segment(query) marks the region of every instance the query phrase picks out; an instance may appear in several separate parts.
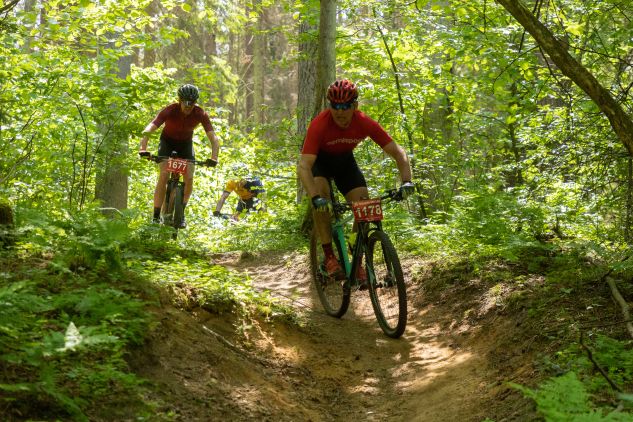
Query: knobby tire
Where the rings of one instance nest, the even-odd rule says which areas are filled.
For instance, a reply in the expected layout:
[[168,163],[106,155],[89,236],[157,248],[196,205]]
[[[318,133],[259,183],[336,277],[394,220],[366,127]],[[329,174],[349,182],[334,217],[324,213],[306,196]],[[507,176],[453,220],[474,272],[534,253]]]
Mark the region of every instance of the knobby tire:
[[406,288],[400,262],[396,250],[387,234],[381,231],[375,231],[368,237],[368,249],[366,253],[367,270],[369,279],[369,292],[373,308],[379,325],[386,335],[393,338],[399,338],[404,332],[407,321],[407,305]]
[[[349,283],[345,280],[335,280],[330,277],[328,277],[323,266],[325,256],[316,230],[313,229],[311,236],[310,249],[310,264],[313,281],[320,300],[327,314],[334,317],[340,318],[347,312],[350,302],[350,290]],[[340,258],[340,246],[334,238],[332,243],[336,243],[335,252]]]
[[168,183],[166,190],[165,199],[163,203],[162,212],[162,220],[163,224],[171,226],[173,222],[174,204],[175,206],[174,197],[175,191],[174,187],[172,183]]
[[174,202],[173,215],[173,226],[177,231],[180,227],[181,222],[184,216],[183,199],[184,201],[184,190],[183,186],[179,184],[175,189],[173,201]]

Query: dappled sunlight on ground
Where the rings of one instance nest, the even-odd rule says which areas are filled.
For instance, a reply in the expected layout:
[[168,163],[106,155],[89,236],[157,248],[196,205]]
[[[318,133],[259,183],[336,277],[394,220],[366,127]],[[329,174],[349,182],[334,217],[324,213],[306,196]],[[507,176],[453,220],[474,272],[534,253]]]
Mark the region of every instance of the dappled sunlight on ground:
[[[367,291],[354,291],[349,311],[340,319],[326,315],[312,286],[307,256],[269,252],[255,255],[238,253],[214,254],[211,262],[245,274],[259,292],[267,291],[277,300],[295,309],[301,316],[301,325],[270,321],[251,321],[249,329],[236,337],[236,327],[222,317],[200,310],[193,313],[201,328],[202,334],[192,327],[187,332],[182,326],[177,341],[160,341],[153,347],[170,376],[161,376],[162,382],[173,383],[171,390],[183,393],[183,411],[189,412],[189,420],[204,420],[212,414],[227,420],[338,421],[481,421],[495,413],[494,408],[500,388],[497,374],[486,358],[494,344],[487,340],[496,334],[490,330],[482,337],[479,325],[470,317],[483,302],[477,300],[459,308],[451,301],[428,302],[420,286],[410,283],[408,325],[403,336],[396,340],[386,337],[377,324]],[[214,410],[201,411],[194,402],[210,395],[216,401]],[[209,358],[216,363],[209,367]]]

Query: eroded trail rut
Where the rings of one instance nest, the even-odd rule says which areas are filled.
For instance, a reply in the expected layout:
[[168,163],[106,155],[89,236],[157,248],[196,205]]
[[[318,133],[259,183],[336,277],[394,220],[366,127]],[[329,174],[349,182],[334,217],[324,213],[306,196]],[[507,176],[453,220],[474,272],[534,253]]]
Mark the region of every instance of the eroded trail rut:
[[498,421],[530,420],[530,404],[502,382],[515,376],[503,373],[509,371],[525,375],[530,368],[511,356],[497,352],[498,336],[510,329],[513,323],[489,313],[474,323],[473,313],[485,314],[486,301],[454,302],[465,299],[437,295],[434,302],[426,300],[421,282],[424,267],[412,261],[403,262],[409,287],[409,315],[407,328],[402,338],[395,340],[386,337],[378,327],[367,292],[355,292],[351,308],[342,319],[331,318],[323,312],[310,280],[307,257],[297,254],[268,254],[245,258],[236,253],[212,256],[213,262],[247,274],[258,290],[270,290],[271,294],[298,310],[307,323],[304,329],[278,323],[273,326],[264,322],[248,330],[246,344],[235,345],[230,341],[236,329],[220,315],[211,315],[199,309],[190,310],[191,317],[174,308],[150,346],[155,370],[145,370],[144,375],[164,385],[167,394],[181,398],[181,405],[173,411],[183,420],[358,421],[481,421],[488,418]]

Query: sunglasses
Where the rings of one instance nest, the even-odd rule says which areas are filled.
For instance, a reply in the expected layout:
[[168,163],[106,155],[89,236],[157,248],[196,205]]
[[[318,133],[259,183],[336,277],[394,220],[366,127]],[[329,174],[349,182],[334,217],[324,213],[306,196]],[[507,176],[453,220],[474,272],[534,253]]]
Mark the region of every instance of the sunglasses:
[[331,102],[330,105],[331,108],[335,110],[348,110],[352,108],[354,104],[354,102],[340,103],[335,103]]
[[196,101],[186,100],[179,100],[183,103],[182,104],[189,107],[195,105]]

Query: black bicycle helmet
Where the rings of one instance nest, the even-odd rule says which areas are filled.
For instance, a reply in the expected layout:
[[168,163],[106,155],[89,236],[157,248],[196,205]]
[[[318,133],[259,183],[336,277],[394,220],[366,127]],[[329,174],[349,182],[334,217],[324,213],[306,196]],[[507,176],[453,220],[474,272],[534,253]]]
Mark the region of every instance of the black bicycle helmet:
[[199,89],[195,85],[189,84],[183,84],[178,90],[178,95],[179,99],[187,101],[196,101],[199,97]]

